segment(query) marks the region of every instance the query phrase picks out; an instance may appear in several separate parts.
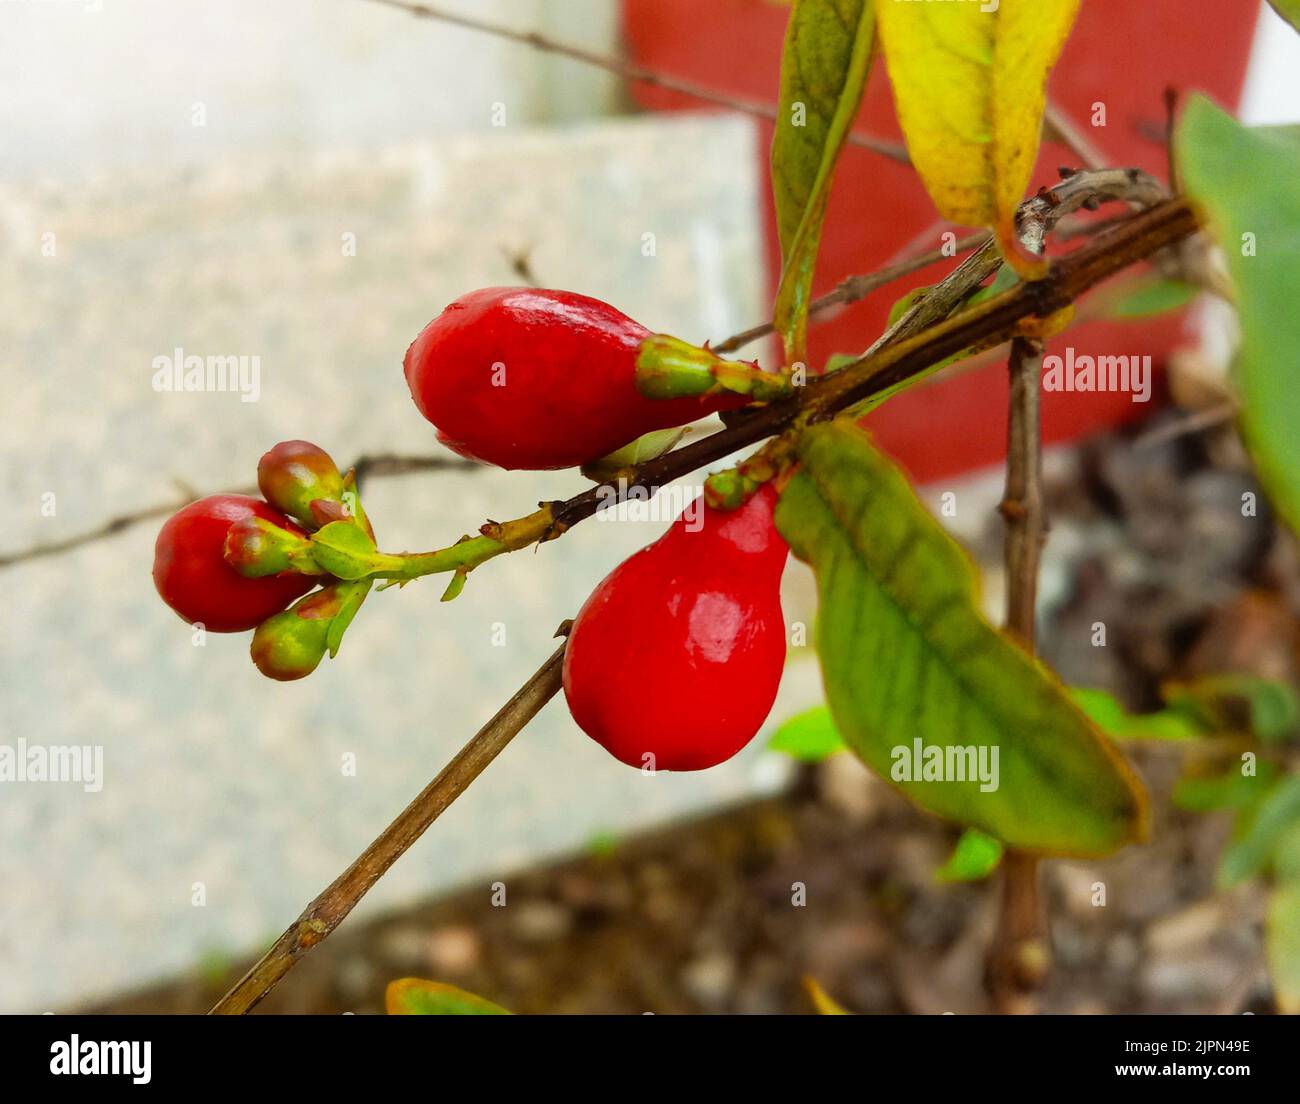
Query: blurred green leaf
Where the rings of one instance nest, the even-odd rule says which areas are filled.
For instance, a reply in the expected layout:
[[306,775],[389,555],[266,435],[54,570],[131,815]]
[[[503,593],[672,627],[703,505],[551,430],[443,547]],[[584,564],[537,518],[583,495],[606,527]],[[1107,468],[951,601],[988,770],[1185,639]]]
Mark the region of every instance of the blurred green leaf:
[[[866,433],[853,424],[836,421],[807,429],[799,444],[800,469],[784,490],[776,514],[777,525],[795,553],[816,571],[819,598],[818,649],[828,701],[837,726],[850,748],[876,772],[929,811],[983,831],[1015,847],[1049,853],[1101,856],[1145,835],[1147,814],[1143,790],[1124,759],[1075,707],[1054,675],[985,621],[979,611],[975,573],[968,558],[924,508],[899,470],[871,445]],[[987,789],[976,774],[981,753],[986,769],[998,763],[996,785]],[[949,780],[933,777],[934,757],[938,760]]]
[[1300,530],[1300,431],[1300,309],[1300,183],[1300,146],[1294,135],[1274,129],[1247,129],[1201,96],[1188,102],[1175,142],[1185,189],[1207,210],[1218,233],[1235,286],[1242,338],[1236,381],[1240,399],[1242,432],[1262,483],[1275,506],[1293,530]]
[[935,872],[935,880],[941,883],[982,880],[994,871],[1000,862],[1003,854],[1003,847],[1000,841],[975,829],[967,829],[959,838],[949,859]]
[[1300,820],[1283,831],[1274,849],[1273,863],[1275,875],[1279,882],[1300,882]]
[[1197,287],[1175,279],[1142,280],[1135,287],[1115,297],[1106,307],[1105,316],[1118,319],[1144,319],[1178,310],[1186,306],[1196,298],[1200,291]]
[[1270,975],[1278,1008],[1284,1014],[1300,1014],[1300,882],[1292,881],[1278,886],[1271,895],[1266,919],[1266,941]]
[[1247,776],[1238,766],[1220,775],[1205,777],[1189,777],[1179,780],[1171,794],[1174,805],[1191,812],[1207,812],[1224,809],[1246,810],[1259,804],[1272,788],[1278,777],[1278,767],[1266,760],[1256,760],[1256,774]]
[[774,308],[774,324],[784,340],[787,363],[806,360],[806,329],[813,277],[827,203],[838,157],[860,106],[870,68],[874,34],[874,16],[871,0],[795,0],[788,21],[782,57],[777,120],[771,154],[771,173],[783,267]]
[[594,832],[589,836],[586,845],[586,850],[589,855],[598,858],[608,858],[617,853],[620,843],[620,838],[617,833],[609,829],[602,829]]
[[1275,784],[1240,838],[1234,839],[1225,849],[1220,859],[1219,883],[1228,888],[1270,869],[1276,848],[1294,825],[1300,822],[1300,777],[1288,777]]
[[1204,730],[1184,713],[1172,708],[1144,714],[1132,714],[1114,696],[1103,690],[1091,688],[1074,687],[1069,690],[1070,696],[1089,718],[1106,734],[1117,739],[1185,740],[1204,735]]
[[1293,736],[1300,727],[1300,697],[1289,684],[1249,675],[1232,673],[1205,677],[1189,683],[1169,684],[1162,690],[1170,705],[1195,717],[1206,727],[1218,731],[1245,732],[1266,743],[1281,743]]
[[792,717],[781,724],[768,742],[768,749],[782,753],[802,762],[818,762],[846,748],[827,706],[818,706]]
[[385,1001],[388,1015],[509,1015],[507,1010],[481,997],[448,984],[416,978],[406,978],[392,981],[387,987]]

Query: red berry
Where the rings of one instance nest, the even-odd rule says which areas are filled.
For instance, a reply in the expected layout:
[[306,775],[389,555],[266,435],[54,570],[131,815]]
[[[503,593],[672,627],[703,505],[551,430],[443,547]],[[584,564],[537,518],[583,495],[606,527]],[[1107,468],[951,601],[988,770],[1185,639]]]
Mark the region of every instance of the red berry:
[[590,297],[564,291],[502,287],[477,290],[456,300],[426,326],[407,351],[404,364],[407,383],[419,411],[437,428],[439,441],[461,455],[511,469],[555,469],[575,466],[603,457],[648,432],[689,423],[711,413],[743,404],[747,400],[731,395],[652,400],[639,393],[634,381],[638,348],[651,332],[613,307]]
[[573,718],[585,732],[626,764],[660,770],[696,770],[713,766],[731,757],[752,739],[772,708],[787,651],[778,587],[788,551],[772,520],[777,493],[768,483],[733,513],[718,512],[699,499],[660,540],[630,557],[601,582],[580,611],[572,627],[564,663],[564,689]]
[[236,632],[251,629],[311,589],[318,580],[295,572],[250,579],[239,574],[222,558],[226,536],[231,524],[252,514],[301,536],[307,535],[283,514],[258,499],[246,495],[225,494],[206,497],[183,508],[166,522],[156,540],[153,578],[161,598],[188,623],[201,622],[210,632]]

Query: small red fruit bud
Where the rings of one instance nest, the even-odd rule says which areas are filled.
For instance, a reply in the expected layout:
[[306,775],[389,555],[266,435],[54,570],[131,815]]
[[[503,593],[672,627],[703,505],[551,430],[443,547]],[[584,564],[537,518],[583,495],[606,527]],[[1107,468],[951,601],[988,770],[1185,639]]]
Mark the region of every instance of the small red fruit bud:
[[603,457],[648,432],[686,424],[714,412],[742,405],[749,399],[730,393],[655,400],[642,395],[636,384],[638,354],[650,331],[608,304],[576,293],[543,289],[495,287],[478,290],[456,300],[426,326],[407,351],[403,367],[412,396],[422,415],[438,429],[438,440],[459,454],[510,469],[554,469],[574,466]]
[[210,632],[236,632],[251,629],[315,586],[315,579],[295,572],[248,579],[237,572],[223,559],[227,535],[233,524],[255,517],[303,538],[307,535],[288,518],[259,499],[243,495],[225,494],[208,497],[185,506],[164,524],[156,541],[153,577],[160,596],[185,622],[201,622]]
[[778,586],[789,549],[772,522],[777,493],[769,483],[733,512],[719,512],[700,500],[681,515],[663,538],[627,559],[599,584],[573,622],[562,671],[566,698],[577,725],[620,760],[634,766],[659,770],[698,770],[729,759],[754,737],[772,707],[783,668],[787,648]]
[[315,528],[318,523],[311,506],[314,499],[336,504],[342,500],[344,488],[341,474],[331,457],[316,445],[299,439],[279,443],[263,455],[258,465],[258,486],[267,501],[308,527]]

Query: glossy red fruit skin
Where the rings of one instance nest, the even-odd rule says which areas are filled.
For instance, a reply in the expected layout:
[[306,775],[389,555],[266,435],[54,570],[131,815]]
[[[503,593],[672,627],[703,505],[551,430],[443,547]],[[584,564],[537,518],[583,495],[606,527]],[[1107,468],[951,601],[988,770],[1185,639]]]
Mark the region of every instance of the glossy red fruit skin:
[[252,629],[311,589],[320,580],[292,572],[252,579],[240,575],[223,560],[223,548],[229,526],[250,513],[297,534],[307,535],[285,515],[259,499],[246,495],[223,494],[211,496],[185,506],[165,523],[156,541],[153,578],[160,597],[186,622],[201,622],[209,632],[237,632]]
[[[652,400],[638,393],[634,379],[638,346],[651,332],[605,302],[567,291],[493,286],[460,297],[428,324],[408,349],[403,367],[416,408],[438,429],[438,440],[460,455],[510,469],[556,469],[576,466],[605,456],[645,433],[688,423],[711,413],[742,405],[745,399],[732,395]],[[505,386],[492,385],[499,366],[504,366]]]
[[697,502],[703,526],[692,532],[683,514],[660,540],[628,558],[599,584],[574,620],[564,660],[563,685],[571,713],[580,727],[621,761],[644,768],[650,753],[654,770],[699,770],[724,762],[752,739],[772,708],[786,656],[785,630],[778,587],[789,550],[771,520],[777,495],[769,483],[735,511],[722,513]]

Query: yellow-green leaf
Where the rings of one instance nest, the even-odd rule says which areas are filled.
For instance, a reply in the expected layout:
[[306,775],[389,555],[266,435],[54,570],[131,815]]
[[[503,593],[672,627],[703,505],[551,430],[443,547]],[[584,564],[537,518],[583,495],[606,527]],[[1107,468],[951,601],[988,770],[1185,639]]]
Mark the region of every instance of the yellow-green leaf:
[[1241,349],[1235,379],[1240,398],[1243,435],[1265,490],[1291,529],[1300,531],[1300,338],[1300,264],[1300,144],[1293,133],[1278,129],[1247,129],[1200,96],[1190,101],[1178,130],[1176,142],[1182,178],[1189,193],[1208,210],[1222,244],[1236,291],[1241,330]]
[[844,1008],[829,995],[817,980],[808,975],[802,979],[804,988],[817,1013],[821,1015],[849,1015],[848,1011]]
[[386,989],[385,1000],[386,1010],[389,1015],[509,1015],[507,1010],[479,996],[449,984],[416,978],[406,978],[392,981]]
[[780,76],[778,115],[771,154],[771,172],[783,268],[775,304],[774,323],[783,339],[788,363],[805,361],[807,315],[821,232],[836,162],[858,110],[869,73],[874,33],[871,0],[795,0],[787,26]]
[[1014,233],[1014,214],[1023,197],[1037,158],[1047,79],[1074,22],[1080,0],[1000,0],[995,5],[968,0],[877,0],[877,16],[897,113],[912,160],[940,214],[957,224],[994,227],[1005,256],[1025,275],[1041,274],[1041,265],[1023,253]]
[[1269,968],[1278,1010],[1286,1014],[1300,1014],[1300,881],[1292,881],[1278,886],[1271,895],[1267,912],[1266,935]]
[[[866,433],[853,424],[829,423],[806,431],[799,446],[800,470],[783,491],[775,521],[796,555],[815,569],[819,598],[817,644],[829,706],[844,741],[872,769],[927,810],[995,837],[1010,847],[1044,853],[1100,856],[1145,836],[1147,815],[1144,791],[1124,759],[1075,706],[1056,677],[983,619],[979,611],[975,573],[969,559],[925,510],[899,470],[871,445]],[[944,778],[932,776],[936,755]]]
[[1269,0],[1270,4],[1276,12],[1294,28],[1300,31],[1300,0]]

